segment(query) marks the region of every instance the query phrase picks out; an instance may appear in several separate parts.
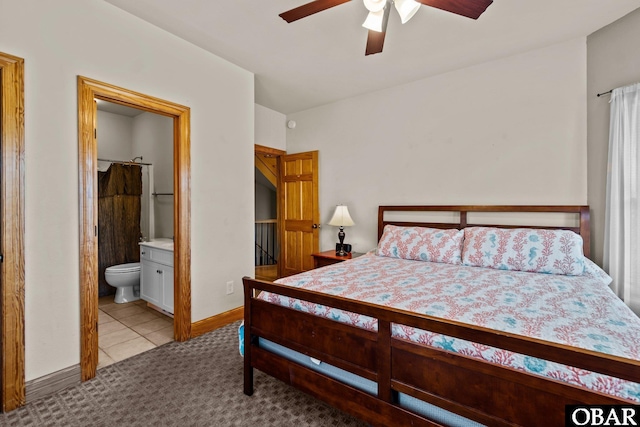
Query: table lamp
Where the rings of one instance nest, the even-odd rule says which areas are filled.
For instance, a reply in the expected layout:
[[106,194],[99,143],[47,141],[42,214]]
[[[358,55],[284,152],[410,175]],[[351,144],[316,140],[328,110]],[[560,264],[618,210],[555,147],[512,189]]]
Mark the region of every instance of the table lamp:
[[340,249],[335,255],[342,256],[346,256],[348,253],[344,251],[344,240],[345,236],[344,229],[345,226],[353,226],[354,222],[350,216],[347,206],[343,205],[338,205],[331,219],[328,223],[328,225],[340,227],[338,235],[340,245]]

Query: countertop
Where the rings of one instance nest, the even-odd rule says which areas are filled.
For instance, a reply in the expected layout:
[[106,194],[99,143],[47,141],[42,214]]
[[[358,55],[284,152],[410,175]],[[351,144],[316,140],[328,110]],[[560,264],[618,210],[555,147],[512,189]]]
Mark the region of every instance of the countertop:
[[172,239],[164,238],[158,238],[160,239],[155,239],[151,241],[145,241],[138,244],[141,246],[146,246],[161,249],[172,251],[174,250],[174,243]]

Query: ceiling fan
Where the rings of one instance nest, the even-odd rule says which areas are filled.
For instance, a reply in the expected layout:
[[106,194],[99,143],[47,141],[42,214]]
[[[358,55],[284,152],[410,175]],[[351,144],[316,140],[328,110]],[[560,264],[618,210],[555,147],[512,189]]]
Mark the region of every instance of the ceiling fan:
[[[421,4],[433,7],[459,15],[476,19],[486,10],[493,0],[363,0],[369,14],[363,25],[368,30],[368,35],[365,55],[375,54],[382,51],[383,47],[391,4],[394,4],[401,18],[403,24],[409,20],[417,11]],[[352,0],[316,0],[282,13],[279,16],[289,23],[347,2]]]

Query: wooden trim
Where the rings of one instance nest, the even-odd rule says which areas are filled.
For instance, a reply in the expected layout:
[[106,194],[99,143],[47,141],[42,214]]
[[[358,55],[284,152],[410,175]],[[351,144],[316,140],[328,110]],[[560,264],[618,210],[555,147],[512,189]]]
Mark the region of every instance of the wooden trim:
[[79,384],[80,384],[81,372],[80,365],[79,364],[63,369],[39,378],[26,382],[26,399],[29,403],[42,398],[46,397],[66,388]]
[[211,317],[192,323],[191,328],[191,337],[194,338],[196,337],[212,331],[229,324],[243,319],[244,307],[240,305],[240,307],[233,309]]
[[191,336],[191,213],[190,192],[191,175],[190,152],[190,109],[186,107],[180,107],[185,109],[179,114],[174,117],[174,244],[177,252],[174,248],[174,264],[180,267],[174,270],[174,336],[176,341],[187,341]]
[[277,231],[279,252],[277,259],[277,277],[280,278],[284,276],[284,271],[283,266],[285,262],[283,255],[285,252],[283,248],[285,232],[283,217],[284,209],[286,205],[282,168],[283,156],[277,156],[276,162],[278,175],[277,177],[276,200]]
[[2,196],[0,204],[0,247],[3,257],[0,272],[1,347],[0,354],[2,369],[0,376],[0,408],[4,413],[25,404],[25,332],[24,328],[25,304],[24,209],[24,59],[0,53],[0,121],[1,161],[0,192]]
[[80,363],[83,381],[93,378],[96,374],[98,359],[98,336],[97,332],[98,296],[97,238],[95,234],[97,223],[97,146],[94,136],[96,120],[95,98],[100,99],[174,118],[174,267],[174,337],[176,341],[185,341],[191,337],[191,261],[190,232],[191,228],[190,205],[190,108],[181,105],[80,76],[78,78],[79,190],[80,212],[80,279],[81,333],[81,358]]
[[264,154],[271,155],[275,157],[281,156],[282,155],[286,155],[286,151],[256,144],[254,144],[254,150],[255,154]]

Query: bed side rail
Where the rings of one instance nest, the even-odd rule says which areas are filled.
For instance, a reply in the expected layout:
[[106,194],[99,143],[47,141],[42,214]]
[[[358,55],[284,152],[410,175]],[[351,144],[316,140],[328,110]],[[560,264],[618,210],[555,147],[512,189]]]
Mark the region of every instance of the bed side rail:
[[551,342],[506,332],[498,331],[482,327],[387,307],[381,307],[373,304],[291,287],[244,277],[243,281],[245,293],[245,322],[247,322],[248,311],[255,291],[265,291],[372,317],[380,321],[404,325],[499,348],[534,357],[634,382],[640,383],[640,361]]
[[[246,278],[243,279],[245,294],[245,395],[253,394],[253,367],[260,370],[375,425],[387,425],[407,416],[407,425],[439,425],[420,415],[402,408],[398,392],[411,396],[487,425],[496,426],[561,425],[565,416],[565,404],[621,404],[633,402],[556,380],[539,376],[445,350],[391,337],[391,323],[403,324],[550,360],[614,376],[621,371],[621,377],[638,382],[640,362],[473,326],[319,293]],[[377,385],[377,394],[369,395],[325,376],[259,347],[253,340],[271,334],[279,341],[294,349],[374,381]],[[373,332],[254,298],[256,291],[265,291],[369,316],[378,320],[378,332]],[[369,345],[357,348],[364,365],[343,360],[350,350],[348,340],[328,347],[326,354],[319,354],[325,348],[309,337],[314,331],[340,341],[340,334],[365,340]],[[276,324],[286,318],[287,328],[299,329],[291,336]],[[317,385],[324,381],[331,385],[329,391]],[[339,393],[342,400],[335,402],[334,393]],[[357,401],[362,404],[346,405],[342,403]],[[275,319],[270,318],[276,312]]]

